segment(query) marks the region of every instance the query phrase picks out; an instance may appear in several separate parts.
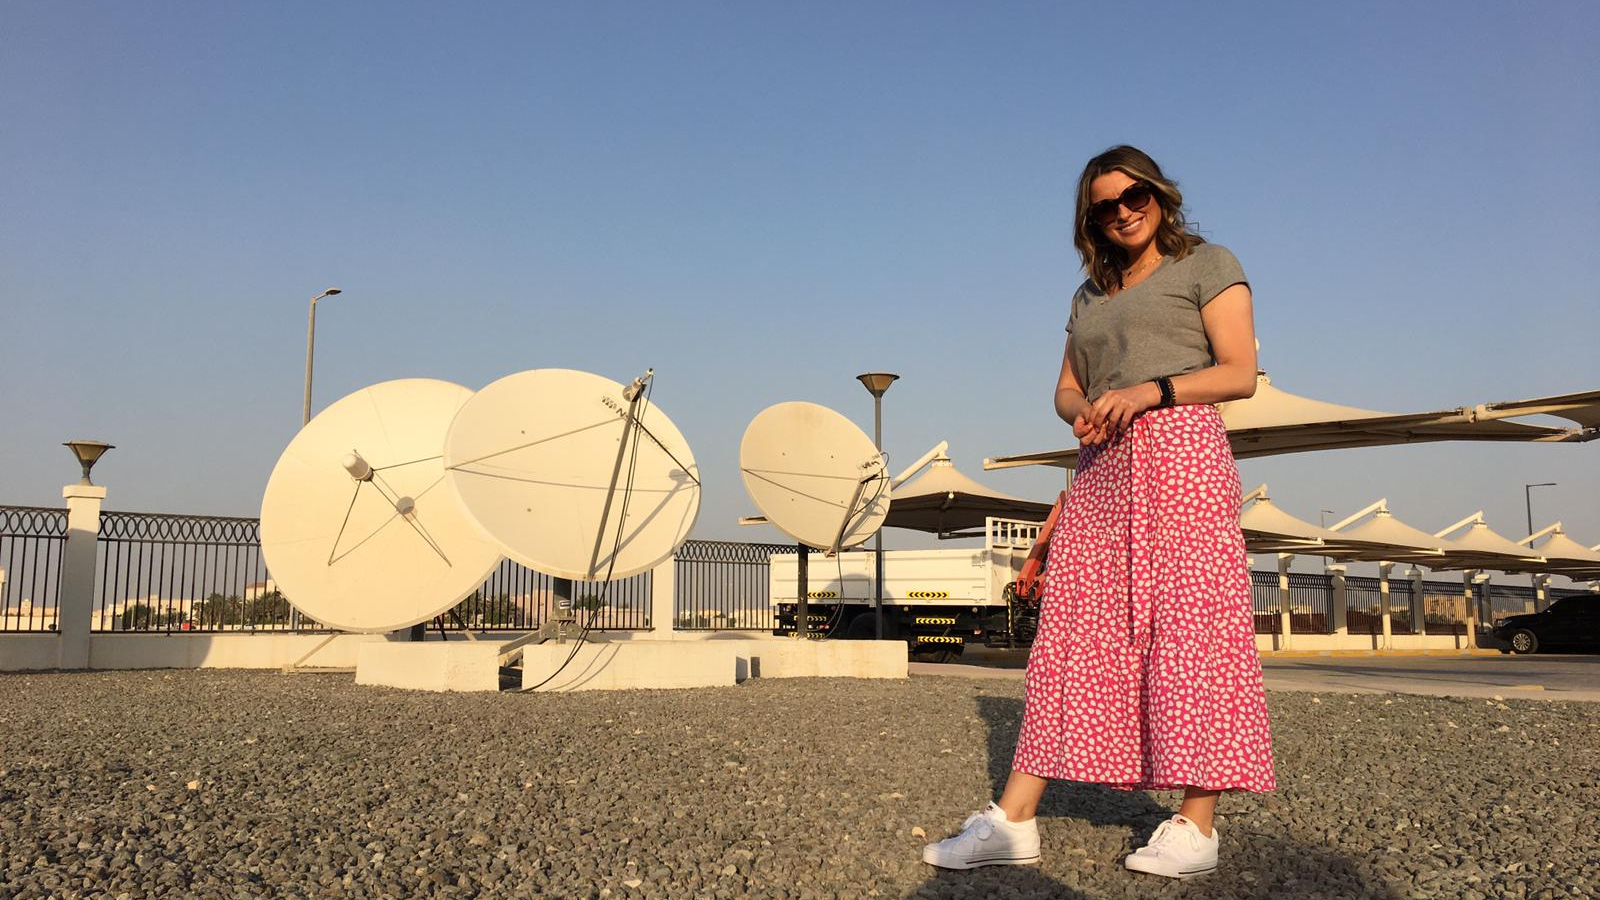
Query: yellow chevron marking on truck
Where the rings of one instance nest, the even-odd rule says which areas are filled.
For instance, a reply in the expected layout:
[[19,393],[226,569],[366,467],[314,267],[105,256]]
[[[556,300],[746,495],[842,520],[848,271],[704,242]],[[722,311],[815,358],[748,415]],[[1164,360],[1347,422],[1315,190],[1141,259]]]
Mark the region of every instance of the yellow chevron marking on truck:
[[809,591],[807,595],[809,599],[829,599],[836,598],[840,595],[837,591],[827,590],[817,590],[815,591]]
[[907,592],[908,599],[946,599],[950,596],[948,591],[914,591]]
[[921,635],[916,638],[919,643],[943,643],[964,644],[964,639],[960,636],[939,636]]
[[949,626],[957,624],[955,617],[940,617],[928,616],[926,617],[915,617],[914,624],[919,625],[942,625]]

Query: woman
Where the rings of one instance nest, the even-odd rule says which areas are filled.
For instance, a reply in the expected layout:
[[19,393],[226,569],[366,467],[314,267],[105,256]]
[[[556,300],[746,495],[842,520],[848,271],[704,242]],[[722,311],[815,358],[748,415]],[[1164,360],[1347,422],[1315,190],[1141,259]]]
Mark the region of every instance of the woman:
[[1256,369],[1251,292],[1232,253],[1189,232],[1179,191],[1148,155],[1121,145],[1090,160],[1079,181],[1075,241],[1089,277],[1073,297],[1054,409],[1082,443],[1078,470],[1050,546],[1040,627],[1028,662],[1025,712],[1010,776],[1001,799],[969,818],[958,835],[925,848],[924,861],[948,869],[1039,861],[1035,812],[1048,778],[1093,782],[1123,789],[1183,790],[1182,806],[1125,864],[1132,870],[1186,879],[1216,869],[1218,839],[1212,821],[1220,791],[1268,791],[1275,786],[1267,715],[1254,636],[1247,558],[1238,522],[1239,478],[1216,403],[1253,395]]

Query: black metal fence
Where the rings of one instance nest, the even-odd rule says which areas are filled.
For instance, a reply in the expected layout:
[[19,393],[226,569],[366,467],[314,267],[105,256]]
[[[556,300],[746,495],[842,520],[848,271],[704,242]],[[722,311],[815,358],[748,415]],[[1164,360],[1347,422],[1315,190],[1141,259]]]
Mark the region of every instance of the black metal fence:
[[1424,629],[1427,635],[1464,635],[1466,631],[1463,589],[1461,582],[1433,581],[1423,581],[1423,593]]
[[58,630],[57,620],[68,519],[67,509],[18,506],[0,506],[0,632],[45,632]]
[[98,548],[99,584],[91,630],[98,632],[143,631],[173,632],[278,631],[317,630],[317,624],[304,618],[273,585],[260,555],[258,519],[249,518],[107,511],[101,513]]
[[[505,559],[482,587],[443,616],[440,623],[449,630],[494,631],[526,631],[534,629],[552,616],[559,602],[554,578]],[[651,627],[652,572],[646,572],[609,582],[573,581],[570,599],[578,624],[589,623],[594,630],[620,630],[647,629]]]
[[1476,586],[1475,594],[1479,599],[1479,621],[1490,624],[1497,619],[1536,611],[1537,596],[1532,586],[1513,584],[1487,582]]
[[1297,634],[1325,634],[1331,632],[1332,618],[1333,586],[1331,577],[1325,574],[1290,573],[1288,577],[1291,614],[1291,632]]
[[1382,596],[1380,579],[1348,575],[1345,579],[1346,601],[1346,626],[1349,634],[1382,635]]
[[769,594],[770,559],[774,554],[795,553],[797,547],[790,545],[707,541],[687,541],[676,554],[675,628],[682,630],[731,630],[772,631],[777,625]]
[[[322,627],[301,615],[273,583],[260,553],[258,519],[250,518],[118,512],[101,513],[93,631],[318,631]],[[769,595],[770,557],[796,551],[793,545],[688,540],[676,554],[674,629],[771,631],[776,625]],[[0,631],[56,631],[69,513],[57,508],[0,506]],[[480,631],[527,631],[549,619],[557,603],[555,579],[506,560],[476,592],[440,618],[444,628]],[[581,623],[593,614],[597,630],[650,629],[653,574],[648,572],[609,583],[575,582],[570,599]],[[1292,632],[1304,634],[1330,633],[1333,622],[1333,582],[1328,574],[1288,574]],[[1424,627],[1429,634],[1465,634],[1465,606],[1458,581],[1423,582]],[[1352,634],[1381,633],[1382,598],[1378,578],[1346,578],[1346,624]],[[1475,586],[1475,611],[1481,623],[1523,611],[1534,601],[1531,587],[1486,582]],[[1278,572],[1251,571],[1252,603],[1257,633],[1280,634],[1282,623]],[[1414,634],[1412,580],[1403,577],[1389,579],[1391,631]],[[1588,593],[1582,590],[1550,589],[1551,598]]]

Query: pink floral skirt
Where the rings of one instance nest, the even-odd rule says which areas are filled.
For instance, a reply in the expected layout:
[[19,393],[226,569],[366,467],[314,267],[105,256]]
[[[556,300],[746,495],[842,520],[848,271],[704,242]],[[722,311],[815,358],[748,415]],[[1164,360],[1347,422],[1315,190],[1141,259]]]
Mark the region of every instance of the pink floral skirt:
[[1192,405],[1147,411],[1112,443],[1086,448],[1049,549],[1039,631],[1028,662],[1025,711],[1013,767],[1041,777],[1101,783],[1124,789],[1270,790],[1275,788],[1268,717],[1254,636],[1248,563],[1239,522],[1240,481],[1221,417],[1211,405]]

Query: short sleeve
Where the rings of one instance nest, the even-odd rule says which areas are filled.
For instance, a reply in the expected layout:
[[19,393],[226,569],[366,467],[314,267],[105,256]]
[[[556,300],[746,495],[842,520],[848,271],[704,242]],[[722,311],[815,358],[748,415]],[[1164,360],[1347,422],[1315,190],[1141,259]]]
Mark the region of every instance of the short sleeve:
[[1194,252],[1195,275],[1195,300],[1197,308],[1203,308],[1213,299],[1225,290],[1235,284],[1249,284],[1240,263],[1231,251],[1218,244],[1207,243],[1199,246]]
[[1085,301],[1086,293],[1086,285],[1079,287],[1072,297],[1070,303],[1069,314],[1065,328],[1066,332],[1070,333],[1073,331],[1078,311]]

